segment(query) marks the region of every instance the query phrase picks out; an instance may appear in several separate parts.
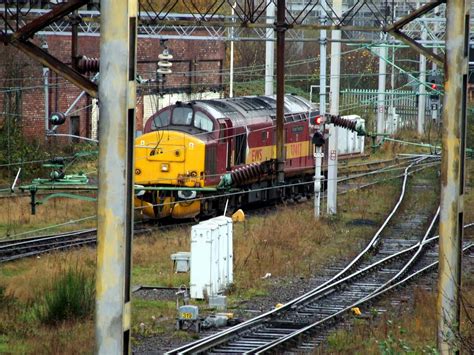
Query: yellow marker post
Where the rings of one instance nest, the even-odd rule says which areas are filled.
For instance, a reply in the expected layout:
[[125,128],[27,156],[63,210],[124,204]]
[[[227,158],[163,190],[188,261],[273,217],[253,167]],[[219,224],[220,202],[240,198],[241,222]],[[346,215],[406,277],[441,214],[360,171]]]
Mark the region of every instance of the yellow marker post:
[[232,216],[232,220],[234,223],[237,222],[241,222],[245,221],[245,215],[242,209],[238,209]]

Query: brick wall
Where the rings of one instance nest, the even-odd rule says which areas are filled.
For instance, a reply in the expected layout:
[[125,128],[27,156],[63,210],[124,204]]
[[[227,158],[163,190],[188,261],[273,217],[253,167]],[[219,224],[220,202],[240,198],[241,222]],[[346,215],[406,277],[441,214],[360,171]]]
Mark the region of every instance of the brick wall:
[[[16,87],[18,91],[20,106],[16,111],[25,136],[43,142],[45,133],[45,101],[43,81],[43,67],[10,46],[0,46],[0,80],[2,88]],[[221,85],[221,76],[219,75],[225,55],[224,42],[200,41],[187,41],[169,40],[166,44],[173,56],[173,74],[167,76],[164,90],[174,92],[204,91],[209,87],[216,87]],[[48,76],[49,84],[49,112],[65,112],[82,91],[51,71]],[[144,79],[156,79],[156,74],[158,55],[164,50],[158,39],[139,38],[137,48],[138,74]],[[69,116],[79,116],[78,134],[82,136],[91,137],[94,129],[92,109],[93,104],[92,99],[85,94],[71,111]],[[70,64],[71,60],[70,36],[48,35],[45,39],[48,45],[48,52],[64,62]],[[99,57],[99,37],[87,36],[80,36],[78,42],[79,54],[91,57]],[[143,100],[140,96],[156,93],[157,86],[155,82],[141,87],[138,93],[137,108],[137,130],[142,130],[143,114]],[[4,112],[12,109],[11,101],[18,100],[18,96],[6,98],[0,94],[0,118],[0,127],[5,117]],[[69,119],[65,124],[59,127],[56,132],[70,134],[72,127]],[[40,45],[40,38],[33,41]],[[188,75],[190,70],[197,75]],[[11,66],[15,67],[12,72]]]

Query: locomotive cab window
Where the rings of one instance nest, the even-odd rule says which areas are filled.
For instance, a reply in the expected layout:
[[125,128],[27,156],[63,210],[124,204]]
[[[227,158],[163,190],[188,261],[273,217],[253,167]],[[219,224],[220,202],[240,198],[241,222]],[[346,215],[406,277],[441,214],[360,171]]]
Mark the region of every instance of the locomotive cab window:
[[162,112],[154,118],[151,124],[151,128],[152,130],[156,130],[162,127],[168,126],[170,123],[170,110],[166,110]]
[[213,130],[213,123],[211,119],[205,114],[199,111],[196,111],[194,115],[194,127],[208,132],[212,132]]
[[193,112],[192,108],[188,107],[175,107],[173,111],[172,119],[172,123],[176,125],[190,125],[192,121],[193,113]]

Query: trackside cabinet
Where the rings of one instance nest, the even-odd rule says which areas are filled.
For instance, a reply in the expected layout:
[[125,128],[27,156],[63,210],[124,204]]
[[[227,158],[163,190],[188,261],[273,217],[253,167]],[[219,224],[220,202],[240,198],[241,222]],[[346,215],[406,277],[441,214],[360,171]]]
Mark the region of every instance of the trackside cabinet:
[[219,216],[212,219],[213,222],[217,223],[220,227],[219,239],[220,249],[220,260],[219,264],[221,276],[221,290],[223,290],[229,286],[233,281],[233,223],[232,218],[223,216]]
[[204,299],[205,295],[210,296],[216,295],[219,290],[219,283],[220,279],[219,268],[219,240],[218,236],[219,230],[219,225],[210,221],[204,221],[192,227],[191,232],[190,287],[190,294],[191,298],[200,299]]

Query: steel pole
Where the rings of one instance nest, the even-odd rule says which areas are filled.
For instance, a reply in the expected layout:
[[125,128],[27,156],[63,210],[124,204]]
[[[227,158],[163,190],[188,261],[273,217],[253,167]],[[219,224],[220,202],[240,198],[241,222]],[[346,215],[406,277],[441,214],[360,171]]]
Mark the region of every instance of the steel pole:
[[47,137],[49,130],[49,71],[50,73],[49,68],[45,67],[43,67],[43,74],[44,96],[44,103],[45,109],[44,109],[45,139],[45,140],[49,139]]
[[[266,48],[265,63],[265,95],[273,95],[274,92],[273,87],[274,65],[274,30],[270,28],[267,28],[266,33],[266,38],[268,39],[265,44]],[[272,0],[267,0],[266,19],[266,23],[270,24],[274,23],[275,11],[275,6]]]
[[323,156],[324,158],[324,154],[322,151],[322,147],[316,147],[314,155],[315,161],[315,165],[314,188],[314,214],[316,219],[320,218],[321,185],[321,181],[322,177],[321,173],[322,161]]
[[[326,113],[326,86],[327,78],[326,80],[327,62],[327,30],[321,30],[320,33],[320,79],[319,83],[320,89],[319,102],[320,114],[323,115]],[[326,24],[326,17],[327,5],[326,0],[321,0],[320,8],[321,14],[321,24]]]
[[78,11],[76,10],[72,13],[71,28],[71,65],[73,69],[77,70],[78,52],[78,24],[79,26]]
[[278,174],[277,179],[279,183],[283,183],[285,178],[284,171],[285,158],[284,153],[284,109],[285,87],[285,77],[284,73],[285,57],[285,32],[287,28],[285,20],[285,0],[278,0],[277,5],[277,21],[276,25],[277,39],[277,67],[276,110],[276,147],[277,169]]
[[[338,159],[338,144],[337,129],[332,123],[329,126],[328,153],[328,171],[327,194],[327,214],[336,214],[337,210],[337,181]],[[341,37],[341,30],[333,30],[332,35],[331,50],[330,75],[330,92],[331,96],[330,105],[330,114],[335,115],[339,115],[340,74],[341,45],[340,41]],[[333,8],[336,15],[340,18],[342,14],[342,0],[333,0]]]
[[98,354],[130,354],[131,327],[130,294],[131,249],[133,229],[133,155],[135,120],[136,86],[136,31],[138,6],[136,0],[101,0],[101,15],[100,70],[99,97],[100,101],[98,217],[96,303],[96,350]]
[[[229,90],[229,97],[232,98],[234,93],[234,39],[233,41],[234,35],[234,27],[231,27],[230,32],[231,32],[230,53],[230,69]],[[232,18],[235,14],[235,8],[236,4],[234,1],[231,12]],[[232,21],[234,21],[233,18]]]
[[460,352],[459,336],[460,326],[461,257],[461,251],[463,231],[464,184],[466,131],[467,83],[469,43],[469,12],[470,2],[465,0],[449,0],[446,5],[446,44],[445,67],[445,90],[443,110],[441,192],[441,204],[439,230],[440,234],[438,296],[437,308],[438,316],[438,349],[441,354],[455,354]]
[[[424,131],[426,110],[426,90],[425,86],[426,82],[426,57],[420,54],[420,64],[419,66],[420,74],[419,78],[420,82],[418,90],[418,114],[417,127],[417,131],[419,135],[423,135]],[[426,40],[427,36],[427,32],[424,28],[421,35],[422,40]]]

